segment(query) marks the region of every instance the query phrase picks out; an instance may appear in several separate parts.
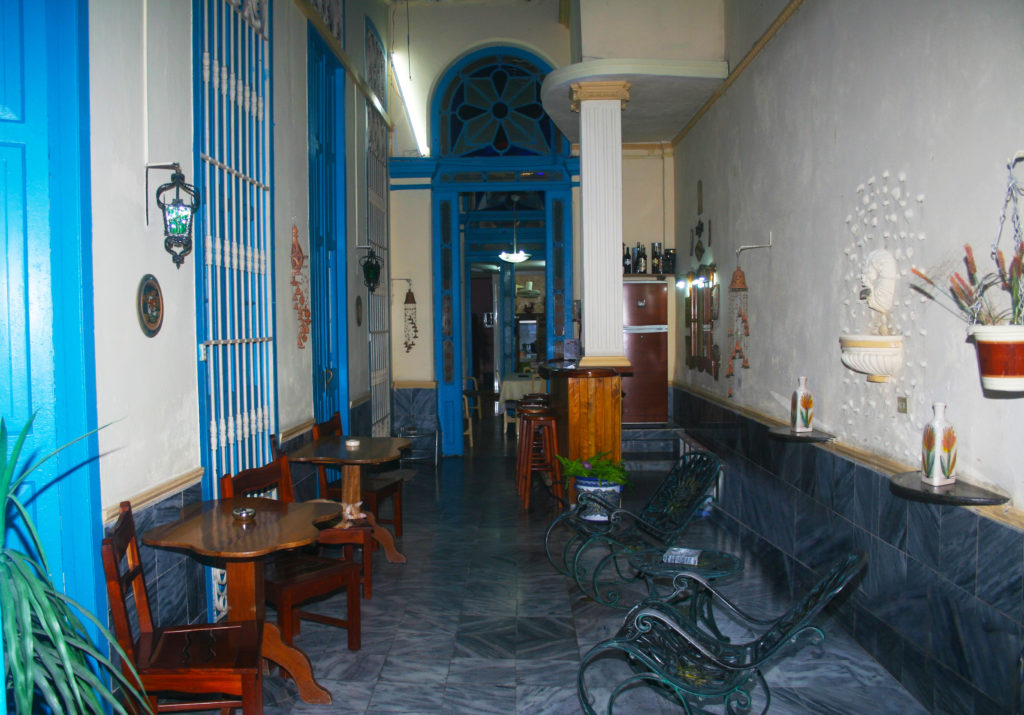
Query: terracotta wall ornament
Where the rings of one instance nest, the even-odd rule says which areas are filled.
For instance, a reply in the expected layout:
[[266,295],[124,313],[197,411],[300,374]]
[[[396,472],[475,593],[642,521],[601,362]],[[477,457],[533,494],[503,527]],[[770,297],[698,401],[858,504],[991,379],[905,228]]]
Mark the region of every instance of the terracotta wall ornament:
[[[848,434],[855,435],[861,430],[885,420],[886,446],[881,451],[901,455],[912,463],[920,460],[916,447],[920,442],[918,427],[932,403],[928,395],[915,395],[916,388],[924,384],[925,361],[912,343],[913,333],[924,334],[923,328],[915,328],[918,302],[907,286],[913,259],[926,235],[920,228],[925,196],[910,191],[906,174],[885,171],[855,187],[856,204],[844,219],[851,240],[843,250],[843,275],[839,288],[843,293],[840,323],[843,362],[851,369],[844,371],[842,382],[843,405],[841,411]],[[910,419],[898,413],[896,407],[897,397],[908,397]],[[874,342],[887,342],[888,347],[879,348]],[[879,349],[887,355],[875,355]]]
[[[731,378],[736,377],[736,363],[743,369],[750,369],[750,363],[746,353],[747,339],[750,335],[748,308],[748,288],[745,275],[741,268],[737,266],[733,273],[728,290],[728,307],[730,318],[728,330],[728,338],[731,350],[727,363],[725,378]],[[733,397],[733,387],[730,382],[728,390],[728,397]],[[741,385],[742,381],[737,379],[737,388]]]
[[309,280],[306,264],[306,257],[299,243],[297,226],[293,225],[292,230],[291,265],[292,269],[293,307],[296,312],[298,324],[298,331],[297,344],[299,349],[304,349],[309,337],[311,315],[308,298]]

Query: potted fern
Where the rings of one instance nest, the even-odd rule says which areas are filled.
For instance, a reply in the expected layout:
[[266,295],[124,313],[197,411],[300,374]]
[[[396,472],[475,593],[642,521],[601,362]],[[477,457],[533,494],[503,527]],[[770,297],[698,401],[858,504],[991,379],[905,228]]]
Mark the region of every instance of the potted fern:
[[[610,452],[601,452],[585,459],[569,459],[561,455],[555,455],[561,466],[566,489],[574,485],[578,496],[588,493],[616,506],[621,505],[621,489],[632,484],[628,472],[622,464],[610,458]],[[607,521],[608,517],[607,512],[595,505],[584,504],[579,515],[589,521]]]
[[[127,712],[107,681],[112,682],[146,712],[151,709],[139,689],[91,640],[82,617],[94,625],[124,661],[124,655],[113,636],[94,616],[56,588],[51,578],[36,527],[17,493],[19,487],[34,471],[65,447],[60,448],[31,463],[22,460],[22,453],[33,419],[28,421],[11,446],[5,421],[0,418],[0,491],[4,498],[4,507],[0,513],[0,533],[4,536],[0,552],[0,596],[4,654],[5,689],[9,706],[17,713],[32,713],[46,705],[52,712],[83,713]],[[8,544],[8,525],[16,519],[34,554],[23,553]]]

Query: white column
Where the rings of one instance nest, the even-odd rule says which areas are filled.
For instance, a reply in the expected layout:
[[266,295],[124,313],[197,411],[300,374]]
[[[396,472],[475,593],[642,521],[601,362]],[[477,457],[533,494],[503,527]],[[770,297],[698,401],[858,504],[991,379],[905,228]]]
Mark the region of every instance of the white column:
[[572,85],[570,95],[574,108],[580,112],[581,158],[583,333],[584,355],[579,364],[583,366],[630,366],[624,354],[622,312],[622,173],[621,112],[628,97],[629,84],[624,82],[587,82]]

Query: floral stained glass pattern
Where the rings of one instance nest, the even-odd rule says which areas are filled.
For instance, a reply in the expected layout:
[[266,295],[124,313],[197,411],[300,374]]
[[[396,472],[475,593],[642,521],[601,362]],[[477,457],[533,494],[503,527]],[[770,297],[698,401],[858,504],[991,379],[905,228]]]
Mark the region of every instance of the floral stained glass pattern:
[[541,105],[540,89],[543,78],[538,69],[526,60],[507,56],[481,58],[468,65],[454,78],[445,94],[441,119],[442,137],[442,153],[448,156],[471,157],[523,156],[552,154],[556,143],[557,131]]

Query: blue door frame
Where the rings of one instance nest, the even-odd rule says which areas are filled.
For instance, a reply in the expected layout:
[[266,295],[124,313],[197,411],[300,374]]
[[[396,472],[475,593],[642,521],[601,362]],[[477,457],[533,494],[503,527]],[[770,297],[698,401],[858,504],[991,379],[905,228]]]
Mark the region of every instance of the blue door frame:
[[[10,431],[19,432],[31,415],[36,414],[25,454],[40,456],[96,428],[95,372],[93,337],[89,140],[87,3],[83,0],[0,0],[0,110],[0,236],[5,259],[0,270],[0,305],[11,319],[0,324],[0,360],[8,378],[0,382],[0,409]],[[39,532],[54,581],[65,593],[95,615],[107,612],[99,553],[101,530],[97,438],[93,434],[59,453],[22,488],[31,514],[42,527]]]
[[[477,191],[543,191],[545,195],[545,231],[546,283],[545,310],[550,319],[545,322],[547,359],[553,359],[565,339],[572,338],[572,240],[571,181],[567,179],[546,183],[516,184],[435,182],[432,192],[434,291],[435,370],[442,453],[447,456],[463,455],[464,449],[462,398],[464,369],[463,365],[464,347],[470,336],[466,327],[470,302],[461,227],[459,194]],[[502,321],[502,341],[509,344],[512,340],[511,306],[514,302],[514,282],[512,271],[504,267],[501,271]],[[562,167],[563,175],[569,176],[568,167]],[[445,176],[442,168],[435,175]],[[492,172],[497,161],[491,160]]]

